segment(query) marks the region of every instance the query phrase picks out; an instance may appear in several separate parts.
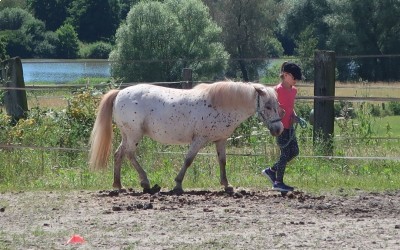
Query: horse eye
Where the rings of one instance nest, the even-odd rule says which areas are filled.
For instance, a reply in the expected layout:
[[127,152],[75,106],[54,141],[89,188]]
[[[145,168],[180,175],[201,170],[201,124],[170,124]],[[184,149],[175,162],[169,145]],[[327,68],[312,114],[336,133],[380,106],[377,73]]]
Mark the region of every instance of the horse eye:
[[269,106],[264,107],[268,110],[272,110],[273,109]]

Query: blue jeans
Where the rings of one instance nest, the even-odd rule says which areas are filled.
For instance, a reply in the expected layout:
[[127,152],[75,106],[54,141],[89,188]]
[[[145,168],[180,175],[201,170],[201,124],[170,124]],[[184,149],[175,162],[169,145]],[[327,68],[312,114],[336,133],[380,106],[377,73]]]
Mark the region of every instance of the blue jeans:
[[277,138],[277,143],[280,148],[281,153],[278,161],[274,164],[272,168],[276,173],[276,180],[279,182],[283,182],[283,179],[287,163],[290,161],[299,154],[299,149],[297,141],[295,134],[295,130],[293,127],[289,129],[284,129],[284,130],[281,135],[280,134]]

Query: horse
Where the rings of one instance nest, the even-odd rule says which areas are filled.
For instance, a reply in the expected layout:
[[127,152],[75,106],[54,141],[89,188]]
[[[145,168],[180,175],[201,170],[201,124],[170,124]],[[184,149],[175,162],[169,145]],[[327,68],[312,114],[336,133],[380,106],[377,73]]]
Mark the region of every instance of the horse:
[[150,189],[150,184],[146,173],[137,160],[135,152],[143,136],[147,136],[156,141],[163,144],[175,145],[190,144],[189,149],[185,157],[183,165],[175,179],[176,184],[172,191],[178,194],[183,194],[182,183],[186,172],[199,151],[209,142],[215,143],[220,170],[220,184],[224,186],[226,192],[233,191],[233,187],[229,184],[226,174],[226,143],[228,138],[241,123],[253,115],[257,113],[259,118],[267,127],[273,136],[277,136],[284,131],[280,116],[281,109],[274,89],[257,83],[248,83],[228,81],[222,81],[210,84],[202,83],[191,89],[176,89],[148,84],[138,84],[119,90],[115,89],[109,91],[102,97],[97,112],[97,116],[90,136],[89,166],[93,170],[105,169],[111,152],[112,136],[113,132],[112,125],[113,119],[121,133],[122,140],[114,155],[114,178],[113,187],[119,189],[123,188],[120,177],[122,161],[125,155],[139,174],[141,188],[147,193]]

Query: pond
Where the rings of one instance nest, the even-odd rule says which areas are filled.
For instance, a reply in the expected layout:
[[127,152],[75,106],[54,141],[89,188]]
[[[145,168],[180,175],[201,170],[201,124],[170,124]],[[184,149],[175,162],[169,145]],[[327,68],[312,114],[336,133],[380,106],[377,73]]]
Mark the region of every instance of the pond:
[[59,59],[61,60],[53,59],[22,59],[22,64],[25,83],[39,82],[58,83],[67,83],[81,78],[92,77],[106,78],[111,76],[110,73],[110,63],[106,60],[71,60]]

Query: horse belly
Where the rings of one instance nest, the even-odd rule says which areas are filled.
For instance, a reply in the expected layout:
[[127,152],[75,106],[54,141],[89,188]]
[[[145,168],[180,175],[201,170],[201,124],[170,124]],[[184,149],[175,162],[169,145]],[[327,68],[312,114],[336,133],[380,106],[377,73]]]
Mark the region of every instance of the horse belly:
[[148,126],[145,131],[145,135],[146,135],[154,140],[164,144],[173,144],[177,145],[182,144],[188,144],[192,141],[193,137],[193,130],[185,126],[181,126],[180,124],[159,124],[157,125]]

